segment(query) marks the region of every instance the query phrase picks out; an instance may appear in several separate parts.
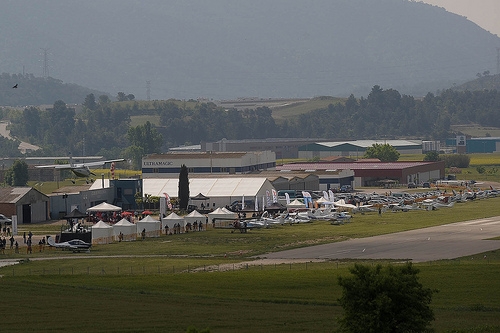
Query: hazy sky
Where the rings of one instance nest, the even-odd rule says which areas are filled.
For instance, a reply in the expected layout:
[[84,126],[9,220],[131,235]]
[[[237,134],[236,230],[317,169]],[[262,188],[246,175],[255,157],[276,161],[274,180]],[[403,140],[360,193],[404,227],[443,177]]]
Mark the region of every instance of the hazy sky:
[[466,17],[486,30],[500,37],[500,0],[423,0],[423,2],[439,6],[445,8],[446,10]]

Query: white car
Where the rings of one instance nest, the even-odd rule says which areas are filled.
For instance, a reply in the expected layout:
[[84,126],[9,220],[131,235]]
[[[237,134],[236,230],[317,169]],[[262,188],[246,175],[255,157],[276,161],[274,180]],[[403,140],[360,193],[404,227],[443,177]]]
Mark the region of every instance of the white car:
[[5,215],[1,214],[0,215],[0,223],[6,225],[10,225],[12,224],[12,220],[6,217]]

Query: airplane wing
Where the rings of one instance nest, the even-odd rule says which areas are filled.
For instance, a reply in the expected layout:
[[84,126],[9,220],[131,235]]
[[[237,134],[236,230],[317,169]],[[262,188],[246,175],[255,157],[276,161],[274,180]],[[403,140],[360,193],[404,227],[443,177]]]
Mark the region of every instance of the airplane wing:
[[63,164],[45,165],[41,165],[35,167],[37,168],[52,168],[62,170],[69,170],[77,168],[86,167],[96,167],[105,165],[107,163],[118,162],[126,160],[124,159],[114,159],[112,160],[108,160],[100,161],[85,163],[81,163],[70,165],[72,164]]
[[91,162],[78,165],[80,166],[84,166],[93,167],[102,166],[108,163],[119,162],[126,160],[124,159],[112,159],[114,160],[109,160],[101,161]]
[[79,165],[75,165],[71,166],[70,164],[57,164],[53,165],[39,165],[34,167],[39,168],[52,168],[62,170],[70,170],[76,167],[81,166],[81,164]]

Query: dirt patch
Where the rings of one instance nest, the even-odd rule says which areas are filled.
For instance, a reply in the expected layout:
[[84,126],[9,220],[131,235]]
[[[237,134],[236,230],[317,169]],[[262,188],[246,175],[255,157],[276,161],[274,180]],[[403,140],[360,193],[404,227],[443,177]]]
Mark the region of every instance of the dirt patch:
[[319,262],[324,262],[328,260],[322,259],[257,259],[252,261],[247,261],[235,263],[214,265],[192,269],[188,272],[194,273],[199,272],[220,272],[238,270],[245,269],[250,266],[273,265],[289,264],[293,264]]

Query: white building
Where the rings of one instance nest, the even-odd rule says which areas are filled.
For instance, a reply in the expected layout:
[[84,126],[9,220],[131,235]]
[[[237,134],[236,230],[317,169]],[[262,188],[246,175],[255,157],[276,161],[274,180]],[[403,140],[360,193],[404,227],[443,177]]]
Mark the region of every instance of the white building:
[[274,152],[270,151],[257,151],[253,152],[177,152],[162,154],[148,155],[142,159],[142,175],[144,179],[149,178],[178,178],[182,164],[186,166],[189,174],[216,174],[220,175],[235,174],[242,174],[260,170],[274,170],[276,166],[276,157]]
[[[247,200],[255,201],[256,196],[260,207],[264,198],[264,203],[272,204],[272,192],[274,188],[269,180],[264,177],[225,177],[223,178],[189,178],[189,189],[191,198],[201,193],[209,198],[205,201],[190,202],[190,204],[201,205],[201,203],[212,208],[217,207],[223,207],[230,204],[235,201],[241,201],[243,197]],[[171,197],[177,197],[179,188],[178,183],[178,178],[150,178],[148,179],[143,179],[143,190],[145,194],[162,197],[167,194]]]

